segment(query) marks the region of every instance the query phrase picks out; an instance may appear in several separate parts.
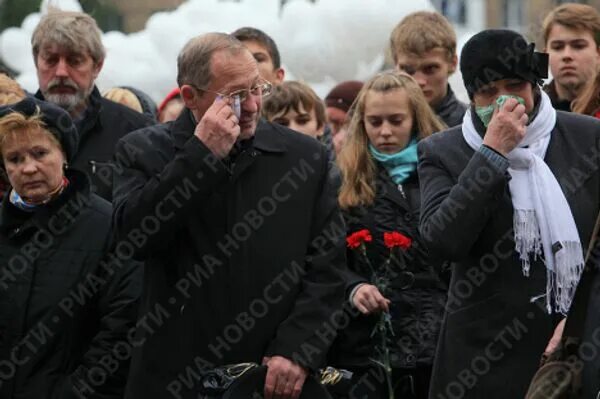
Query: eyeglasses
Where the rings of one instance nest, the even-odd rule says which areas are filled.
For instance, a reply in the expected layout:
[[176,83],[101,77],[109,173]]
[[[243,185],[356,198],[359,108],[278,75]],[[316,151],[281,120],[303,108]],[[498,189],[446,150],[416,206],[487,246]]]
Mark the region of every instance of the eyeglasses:
[[261,83],[258,83],[250,89],[246,89],[238,90],[228,94],[225,94],[214,91],[208,89],[200,88],[194,85],[188,84],[193,87],[197,90],[212,93],[220,96],[224,99],[230,100],[228,101],[233,104],[236,98],[239,98],[240,103],[245,101],[249,95],[256,96],[260,96],[264,97],[269,95],[272,91],[272,84],[264,79]]

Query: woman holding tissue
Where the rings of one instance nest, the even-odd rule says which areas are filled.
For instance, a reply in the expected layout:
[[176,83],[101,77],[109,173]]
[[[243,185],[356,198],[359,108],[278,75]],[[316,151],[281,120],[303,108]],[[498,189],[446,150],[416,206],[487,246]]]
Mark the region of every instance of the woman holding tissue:
[[541,355],[551,350],[561,332],[562,320],[568,312],[583,266],[583,254],[588,245],[600,203],[599,149],[600,125],[596,120],[553,110],[549,97],[540,90],[541,79],[547,76],[547,54],[538,53],[518,33],[507,30],[486,30],[475,35],[464,45],[460,59],[460,68],[471,102],[462,124],[425,140],[419,144],[419,176],[421,181],[422,207],[420,230],[425,242],[434,255],[452,261],[452,276],[429,397],[442,398],[457,396],[468,399],[522,398],[539,364]]

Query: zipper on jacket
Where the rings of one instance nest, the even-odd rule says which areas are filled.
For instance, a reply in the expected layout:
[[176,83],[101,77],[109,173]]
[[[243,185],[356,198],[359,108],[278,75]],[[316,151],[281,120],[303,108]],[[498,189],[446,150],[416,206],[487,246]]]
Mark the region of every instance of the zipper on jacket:
[[404,199],[406,200],[406,195],[403,188],[402,184],[398,184],[398,189]]
[[97,171],[98,167],[104,167],[102,166],[108,167],[112,170],[114,167],[113,163],[111,162],[103,162],[92,160],[90,160],[89,163],[91,166],[91,173],[95,175]]

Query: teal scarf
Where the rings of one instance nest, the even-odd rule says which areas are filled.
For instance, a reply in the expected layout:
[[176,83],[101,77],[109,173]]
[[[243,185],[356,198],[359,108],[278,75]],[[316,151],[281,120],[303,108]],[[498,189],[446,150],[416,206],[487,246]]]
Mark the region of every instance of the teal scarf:
[[417,141],[414,137],[404,149],[394,154],[385,154],[379,151],[369,143],[369,149],[374,159],[383,165],[396,185],[404,183],[411,174],[413,174],[417,167],[418,158],[417,151]]

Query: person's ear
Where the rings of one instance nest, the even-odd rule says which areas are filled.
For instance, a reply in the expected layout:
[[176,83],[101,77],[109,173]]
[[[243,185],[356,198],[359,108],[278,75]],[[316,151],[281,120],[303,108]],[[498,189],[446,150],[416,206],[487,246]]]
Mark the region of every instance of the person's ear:
[[285,77],[285,70],[282,68],[278,68],[275,72],[275,77],[276,75],[277,82],[273,82],[271,83],[277,84],[281,84],[283,81]]
[[325,123],[321,123],[320,127],[318,127],[317,132],[317,137],[319,137],[323,136],[325,128]]
[[94,64],[93,70],[93,74],[94,80],[97,79],[98,76],[102,69],[104,61],[104,59],[101,60]]
[[189,85],[185,84],[181,86],[180,91],[181,98],[187,108],[191,109],[195,109],[196,107],[195,101],[196,99],[197,94],[194,88]]
[[452,58],[449,63],[449,75],[453,74],[456,70],[458,63],[458,59],[457,54],[453,54]]

